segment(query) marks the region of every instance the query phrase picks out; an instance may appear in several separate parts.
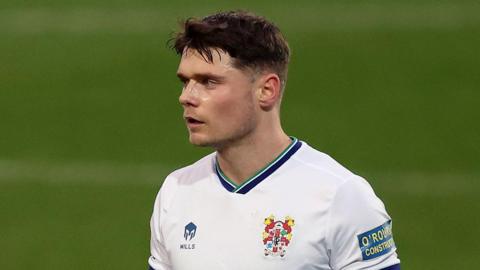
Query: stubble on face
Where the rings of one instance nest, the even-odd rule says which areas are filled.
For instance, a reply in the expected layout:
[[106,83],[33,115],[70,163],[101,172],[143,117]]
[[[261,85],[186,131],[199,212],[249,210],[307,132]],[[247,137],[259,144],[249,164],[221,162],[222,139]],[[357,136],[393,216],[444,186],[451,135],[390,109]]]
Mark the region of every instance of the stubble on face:
[[[181,97],[181,102],[186,114],[196,115],[205,123],[195,128],[188,128],[189,134],[189,140],[193,145],[205,147],[212,147],[218,150],[243,142],[254,132],[257,124],[254,89],[254,83],[253,75],[246,71],[240,70],[232,66],[231,62],[232,60],[228,54],[221,52],[215,55],[213,63],[208,63],[196,51],[188,50],[182,57],[178,72],[184,76],[193,76],[197,73],[212,73],[224,76],[226,81],[214,86],[217,88],[205,90],[203,89],[198,90],[197,96],[192,96],[184,97],[183,103]],[[192,99],[190,104],[185,101],[189,98]],[[184,91],[191,91],[191,89],[183,90]],[[191,93],[181,93],[186,95]]]
[[254,112],[254,105],[253,101],[251,102],[245,102],[242,107],[242,111],[237,114],[242,114],[241,118],[232,119],[233,123],[228,124],[226,120],[225,123],[227,127],[224,131],[219,133],[219,136],[212,136],[209,140],[205,140],[203,144],[196,144],[191,139],[191,143],[195,145],[202,146],[211,147],[219,150],[234,146],[242,143],[246,141],[249,136],[253,134],[257,125],[257,119]]

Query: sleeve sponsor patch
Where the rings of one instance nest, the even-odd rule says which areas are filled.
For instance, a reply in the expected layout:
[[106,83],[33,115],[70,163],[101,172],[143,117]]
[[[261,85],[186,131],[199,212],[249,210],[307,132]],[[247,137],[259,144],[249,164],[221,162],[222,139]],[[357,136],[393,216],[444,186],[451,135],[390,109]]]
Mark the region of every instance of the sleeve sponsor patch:
[[392,224],[391,220],[390,220],[379,226],[361,234],[357,235],[359,245],[362,255],[363,260],[367,260],[378,257],[387,253],[392,250],[395,246],[392,233]]

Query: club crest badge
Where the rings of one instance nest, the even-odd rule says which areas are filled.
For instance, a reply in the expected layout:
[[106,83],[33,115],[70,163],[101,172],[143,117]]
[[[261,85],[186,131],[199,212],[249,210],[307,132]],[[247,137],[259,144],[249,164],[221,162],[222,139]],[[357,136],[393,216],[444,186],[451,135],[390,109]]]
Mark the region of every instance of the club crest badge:
[[264,253],[265,256],[277,256],[284,257],[286,253],[286,250],[292,238],[292,228],[294,225],[294,219],[288,216],[281,220],[276,220],[275,216],[271,215],[267,218],[265,218],[264,225],[265,223],[265,228],[263,233]]

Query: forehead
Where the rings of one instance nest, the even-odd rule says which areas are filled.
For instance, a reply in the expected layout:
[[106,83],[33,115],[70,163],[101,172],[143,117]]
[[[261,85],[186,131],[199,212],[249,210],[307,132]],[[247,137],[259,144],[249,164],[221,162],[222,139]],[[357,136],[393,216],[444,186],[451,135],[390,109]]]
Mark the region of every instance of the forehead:
[[232,63],[233,59],[229,54],[221,50],[211,49],[212,55],[212,62],[207,61],[207,58],[201,55],[197,50],[188,48],[187,47],[182,54],[180,62],[178,68],[177,73],[187,76],[191,76],[198,73],[210,72],[211,73],[227,73],[238,69],[234,68]]

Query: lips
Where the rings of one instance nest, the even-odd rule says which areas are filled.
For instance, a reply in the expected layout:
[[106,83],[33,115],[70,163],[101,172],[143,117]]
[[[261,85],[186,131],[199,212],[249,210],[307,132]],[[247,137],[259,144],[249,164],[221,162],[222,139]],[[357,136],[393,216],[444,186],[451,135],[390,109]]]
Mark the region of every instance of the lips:
[[189,116],[185,116],[187,117],[184,117],[187,122],[187,123],[198,124],[204,123],[204,122],[199,120],[199,119]]
[[197,118],[190,116],[185,116],[184,118],[188,127],[190,128],[194,128],[199,126],[205,123]]

